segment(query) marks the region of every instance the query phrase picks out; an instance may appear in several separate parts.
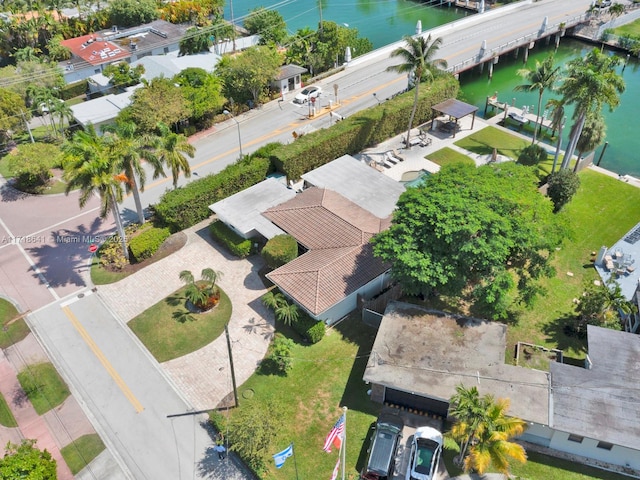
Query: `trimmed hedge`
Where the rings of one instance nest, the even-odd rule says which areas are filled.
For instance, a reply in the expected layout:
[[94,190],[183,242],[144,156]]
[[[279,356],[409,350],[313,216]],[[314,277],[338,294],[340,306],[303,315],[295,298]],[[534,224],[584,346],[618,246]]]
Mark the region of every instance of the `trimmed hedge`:
[[162,244],[171,234],[170,230],[166,228],[151,227],[146,229],[129,241],[129,251],[134,262],[139,262],[151,257],[154,253],[155,254]]
[[[274,166],[290,179],[298,179],[303,174],[327,163],[345,154],[354,154],[406,131],[414,100],[414,92],[410,91],[384,103],[381,107],[370,108],[357,113],[336,124],[330,128],[321,130],[304,135],[291,144],[282,146],[273,153]],[[431,85],[424,84],[420,90],[420,101],[417,108],[414,123],[415,127],[429,120],[433,117],[432,106],[447,99],[456,97],[459,89],[459,82],[449,74],[438,77]]]
[[261,253],[268,267],[272,269],[275,269],[295,259],[298,255],[298,245],[296,240],[293,236],[286,234],[280,234],[268,240]]
[[64,100],[68,100],[72,98],[83,95],[87,92],[88,87],[86,79],[81,81],[66,85],[60,89],[61,98]]
[[215,221],[209,226],[210,233],[215,240],[217,240],[227,247],[230,252],[235,255],[242,258],[247,257],[251,252],[252,241],[249,239],[245,239],[232,230],[221,221]]
[[326,330],[326,326],[324,321],[317,321],[303,313],[297,321],[292,323],[292,328],[304,338],[313,344],[318,343],[324,337]]
[[160,225],[167,226],[174,232],[186,229],[208,218],[211,214],[210,205],[258,183],[265,179],[270,167],[270,161],[264,158],[257,158],[253,156],[229,166],[217,174],[208,175],[185,186],[166,192],[161,198],[159,203],[154,206],[156,217]]

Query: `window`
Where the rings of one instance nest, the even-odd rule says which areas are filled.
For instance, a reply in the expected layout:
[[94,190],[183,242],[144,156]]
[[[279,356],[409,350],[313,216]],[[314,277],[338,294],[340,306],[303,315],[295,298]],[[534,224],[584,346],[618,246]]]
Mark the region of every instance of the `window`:
[[605,449],[606,450],[610,450],[613,448],[613,444],[607,442],[599,441],[597,445],[597,448]]
[[582,443],[584,437],[572,434],[570,434],[567,440],[578,443]]
[[164,49],[163,49],[165,54],[169,53],[169,47],[164,47]]

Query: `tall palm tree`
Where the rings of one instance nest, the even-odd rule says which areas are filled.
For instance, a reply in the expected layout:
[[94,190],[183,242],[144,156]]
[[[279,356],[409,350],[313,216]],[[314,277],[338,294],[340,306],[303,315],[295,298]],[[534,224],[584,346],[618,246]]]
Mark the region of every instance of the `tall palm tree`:
[[193,159],[195,152],[195,147],[187,142],[187,138],[182,134],[173,133],[165,124],[157,124],[160,134],[152,146],[159,161],[165,164],[171,169],[174,189],[176,188],[180,173],[183,172],[186,178],[190,178],[191,174],[189,163],[185,156]]
[[460,444],[460,461],[466,471],[475,470],[480,474],[484,473],[491,464],[500,472],[507,472],[510,459],[522,462],[526,461],[526,451],[519,445],[509,440],[513,437],[519,435],[523,432],[526,426],[526,422],[506,415],[509,405],[508,399],[499,399],[495,401],[492,395],[480,396],[478,391],[474,386],[468,389],[460,385],[456,387],[456,393],[450,400],[451,408],[450,413],[456,420],[448,436]]
[[49,108],[49,113],[51,117],[52,121],[55,129],[55,118],[58,117],[58,128],[55,130],[59,132],[62,137],[64,131],[65,120],[69,123],[73,118],[73,112],[70,106],[65,102],[59,99],[53,102]]
[[100,217],[104,218],[108,215],[109,211],[113,214],[122,245],[124,256],[128,261],[129,257],[125,234],[118,205],[123,196],[122,178],[118,169],[118,163],[108,142],[97,134],[94,127],[90,125],[86,131],[77,131],[71,140],[62,146],[63,155],[64,177],[67,182],[65,193],[68,194],[78,187],[80,191],[79,204],[82,209],[96,192],[101,200]]
[[537,132],[541,122],[541,118],[542,98],[545,90],[553,91],[555,84],[559,77],[560,67],[554,66],[554,58],[552,53],[541,62],[537,60],[535,62],[535,68],[531,69],[521,69],[516,73],[530,83],[518,85],[513,89],[516,91],[526,91],[528,92],[537,91],[538,95],[537,116],[533,134],[532,144],[536,142]]
[[573,117],[574,123],[568,145],[560,169],[568,168],[570,162],[583,129],[588,114],[592,112],[599,112],[606,103],[612,111],[620,102],[619,96],[625,89],[625,83],[623,79],[615,70],[622,60],[616,56],[610,56],[601,52],[597,49],[593,49],[585,58],[578,58],[568,62],[568,72],[567,76],[558,90],[563,96],[566,104],[575,104],[575,109]]
[[593,112],[587,116],[582,133],[576,144],[576,148],[578,152],[577,160],[574,168],[574,172],[577,172],[581,160],[584,152],[588,152],[592,151],[606,139],[606,125],[603,117],[600,112]]
[[119,161],[118,168],[123,171],[126,178],[125,187],[127,192],[131,192],[133,196],[139,223],[145,223],[144,211],[141,203],[140,192],[144,192],[144,188],[146,180],[146,172],[141,160],[146,160],[154,169],[153,176],[154,180],[160,176],[166,176],[162,168],[162,164],[153,151],[151,147],[157,139],[151,135],[142,135],[137,132],[136,125],[132,122],[122,122],[104,127],[105,132],[110,135],[114,145],[118,152],[117,157]]
[[442,43],[442,38],[439,37],[431,42],[431,34],[426,39],[422,36],[417,37],[405,36],[406,47],[399,47],[390,53],[392,57],[399,57],[405,61],[399,64],[388,67],[387,70],[412,75],[415,80],[414,102],[409,121],[407,134],[406,145],[409,145],[411,131],[419,99],[419,86],[421,82],[432,82],[436,68],[446,68],[447,64],[446,60],[434,58]]
[[559,128],[563,121],[565,116],[565,102],[562,98],[560,99],[549,99],[546,103],[545,107],[551,109],[550,113],[551,119],[551,126],[552,130],[551,135],[553,137]]

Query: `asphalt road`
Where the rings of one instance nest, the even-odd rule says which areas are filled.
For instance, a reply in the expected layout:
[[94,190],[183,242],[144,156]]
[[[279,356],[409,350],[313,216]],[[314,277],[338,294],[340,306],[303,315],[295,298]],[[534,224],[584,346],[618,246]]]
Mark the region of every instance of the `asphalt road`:
[[[84,212],[77,207],[77,196],[40,198],[16,195],[11,189],[3,188],[0,192],[0,237],[11,241],[0,246],[0,292],[17,301],[21,310],[32,309],[29,321],[81,403],[91,415],[95,426],[129,476],[137,479],[242,478],[242,474],[229,464],[219,465],[206,448],[212,444],[205,429],[199,425],[197,417],[179,417],[170,421],[166,415],[184,412],[189,408],[127,328],[120,324],[96,296],[86,296],[62,307],[75,293],[86,290],[86,271],[90,255],[86,244],[55,242],[55,233],[72,236],[113,231],[113,222],[97,220],[97,201],[91,201]],[[303,133],[329,126],[332,121],[325,106],[337,103],[333,85],[338,85],[339,115],[347,116],[369,107],[406,88],[407,77],[385,70],[399,60],[388,57],[395,44],[355,60],[343,71],[318,83],[324,90],[318,115],[312,119],[307,118],[308,107],[286,102],[274,102],[238,117],[243,153],[249,153],[268,142],[293,140],[292,132]],[[485,39],[489,49],[502,45],[506,39],[539,29],[545,16],[554,24],[569,16],[580,14],[588,8],[590,0],[543,0],[511,10],[488,12],[481,18],[470,17],[451,26],[438,27],[432,34],[444,37],[439,56],[453,65],[474,55]],[[239,157],[238,125],[231,118],[194,143],[197,153],[191,163],[195,178],[219,171]],[[143,196],[144,205],[155,203],[166,189],[171,188],[170,179],[149,182]],[[128,197],[122,206],[126,217],[133,219],[133,199]],[[34,242],[14,241],[16,235],[30,236]]]

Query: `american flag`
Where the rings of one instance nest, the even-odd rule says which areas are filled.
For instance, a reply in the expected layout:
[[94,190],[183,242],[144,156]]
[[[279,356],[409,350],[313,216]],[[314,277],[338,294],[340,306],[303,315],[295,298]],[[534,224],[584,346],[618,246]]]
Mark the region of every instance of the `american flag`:
[[338,420],[327,436],[324,443],[323,450],[331,454],[331,445],[333,444],[336,448],[340,448],[344,432],[345,424],[345,415],[343,414]]

